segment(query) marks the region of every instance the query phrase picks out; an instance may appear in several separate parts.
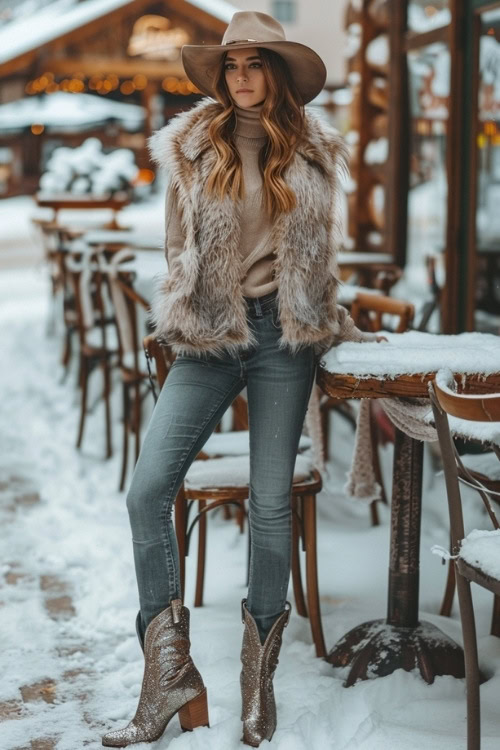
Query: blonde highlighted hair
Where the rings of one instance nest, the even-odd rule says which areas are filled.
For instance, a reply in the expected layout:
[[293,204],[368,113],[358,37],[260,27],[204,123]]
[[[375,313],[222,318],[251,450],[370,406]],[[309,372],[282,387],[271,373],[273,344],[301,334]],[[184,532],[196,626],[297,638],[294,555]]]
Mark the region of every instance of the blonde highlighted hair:
[[[283,174],[292,160],[304,128],[304,109],[302,100],[286,63],[280,55],[264,48],[258,48],[267,85],[267,95],[259,117],[268,137],[259,155],[259,165],[263,180],[263,203],[270,217],[292,211],[296,205],[296,195],[286,184]],[[241,160],[233,139],[236,122],[234,106],[225,81],[225,54],[215,77],[215,90],[217,99],[224,107],[223,111],[211,121],[208,132],[211,143],[217,155],[217,161],[206,183],[207,192],[221,200],[228,195],[234,200],[244,196],[243,174]]]

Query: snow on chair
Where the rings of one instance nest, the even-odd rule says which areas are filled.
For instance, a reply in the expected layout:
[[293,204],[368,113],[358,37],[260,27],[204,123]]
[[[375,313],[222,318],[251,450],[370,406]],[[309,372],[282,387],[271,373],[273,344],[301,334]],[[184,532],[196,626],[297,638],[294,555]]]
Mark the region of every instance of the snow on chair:
[[[242,450],[248,446],[248,432],[237,433],[228,433],[232,455],[207,457],[211,439],[213,451],[221,451],[225,440],[225,433],[214,433],[203,448],[203,458],[194,461],[177,496],[175,504],[175,524],[179,553],[182,597],[185,589],[185,558],[188,554],[192,532],[198,523],[198,556],[194,606],[202,606],[205,570],[206,542],[206,521],[208,512],[219,507],[235,506],[239,511],[249,496],[249,454],[235,455],[235,444]],[[291,574],[297,613],[304,617],[309,617],[312,635],[317,657],[326,656],[326,650],[321,620],[317,562],[316,515],[316,496],[322,489],[321,476],[308,457],[298,454],[296,462],[291,494],[292,528]],[[161,389],[168,374],[169,349],[159,344],[151,335],[143,341],[148,358],[155,358],[158,383]],[[306,595],[304,595],[300,562],[300,539],[306,563]],[[305,450],[311,443],[310,438],[303,436],[298,450]],[[198,512],[190,523],[190,512],[197,503]]]
[[[451,371],[440,371],[433,382],[428,385],[443,462],[450,520],[451,536],[451,558],[454,563],[464,644],[467,697],[467,750],[480,750],[480,677],[474,613],[470,584],[474,582],[494,594],[497,602],[500,595],[500,526],[490,500],[491,492],[485,492],[485,488],[479,480],[468,481],[480,494],[494,530],[475,529],[465,536],[461,496],[459,484],[460,479],[459,462],[452,437],[448,417],[471,422],[491,423],[500,422],[500,394],[470,395],[460,395],[452,390],[455,385]],[[500,442],[499,424],[491,424],[491,443],[498,446]]]

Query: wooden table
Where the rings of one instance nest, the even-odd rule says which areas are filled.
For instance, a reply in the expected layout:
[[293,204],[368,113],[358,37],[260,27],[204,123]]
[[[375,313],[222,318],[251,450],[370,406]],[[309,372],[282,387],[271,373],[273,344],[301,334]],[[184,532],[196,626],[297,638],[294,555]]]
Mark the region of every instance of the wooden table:
[[76,195],[69,193],[59,194],[37,193],[35,197],[37,204],[41,207],[51,208],[54,212],[54,219],[57,219],[58,212],[63,209],[79,210],[110,209],[113,213],[113,219],[110,225],[111,228],[120,228],[115,219],[118,212],[130,203],[130,199],[126,193],[117,193],[113,195]]
[[[396,428],[391,513],[391,531],[387,618],[364,623],[349,631],[331,650],[327,659],[334,667],[351,667],[345,685],[350,686],[358,680],[388,675],[399,667],[409,671],[416,667],[425,681],[432,684],[435,676],[445,674],[461,677],[465,675],[462,649],[439,629],[428,622],[420,621],[418,615],[419,595],[419,563],[423,445]],[[318,369],[317,382],[326,394],[338,399],[357,398],[428,397],[427,383],[435,377],[434,372],[395,375],[391,378],[358,376],[329,372],[322,362]],[[485,375],[461,375],[460,381],[465,392],[500,392],[500,361],[497,373]],[[382,358],[397,359],[397,347],[386,348]],[[442,366],[446,366],[446,348],[440,351]],[[397,342],[397,334],[388,336],[391,342]],[[434,336],[437,346],[443,337]],[[431,337],[431,334],[416,334],[421,337]],[[496,337],[486,337],[489,344]],[[375,344],[358,344],[359,348]],[[500,359],[500,339],[497,353]],[[481,367],[481,362],[476,362],[476,367]]]

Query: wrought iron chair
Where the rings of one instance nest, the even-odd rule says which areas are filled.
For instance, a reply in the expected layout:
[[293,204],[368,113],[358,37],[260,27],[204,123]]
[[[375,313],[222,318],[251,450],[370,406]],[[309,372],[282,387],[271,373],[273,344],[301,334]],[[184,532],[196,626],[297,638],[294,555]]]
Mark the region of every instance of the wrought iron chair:
[[489,422],[500,421],[500,394],[476,395],[459,395],[450,388],[455,386],[451,374],[439,373],[435,380],[428,384],[444,467],[451,531],[451,551],[454,564],[464,644],[467,697],[467,750],[480,750],[480,694],[479,687],[481,679],[479,668],[474,612],[470,586],[473,582],[492,592],[498,600],[500,593],[500,576],[491,570],[491,556],[500,564],[500,526],[491,503],[491,494],[478,479],[466,482],[475,487],[481,497],[494,531],[476,530],[465,536],[460,488],[460,465],[448,422],[448,416],[470,421]]

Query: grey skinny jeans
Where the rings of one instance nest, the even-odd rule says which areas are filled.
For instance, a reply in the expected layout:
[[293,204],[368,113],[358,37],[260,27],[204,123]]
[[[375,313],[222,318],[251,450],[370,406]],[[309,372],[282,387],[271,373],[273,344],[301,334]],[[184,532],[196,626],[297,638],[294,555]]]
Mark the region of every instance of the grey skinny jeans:
[[250,437],[250,473],[249,518],[251,540],[249,585],[247,607],[255,619],[263,640],[285,605],[290,572],[291,535],[291,511],[290,496],[297,450],[316,369],[316,358],[312,347],[306,347],[293,354],[287,349],[277,348],[281,333],[275,293],[256,300],[247,299],[248,321],[258,344],[236,355],[179,356],[174,363],[156,404],[135,470],[127,500],[131,526],[143,632],[151,620],[180,595],[178,548],[172,518],[173,504],[189,467],[238,393],[247,385]]

